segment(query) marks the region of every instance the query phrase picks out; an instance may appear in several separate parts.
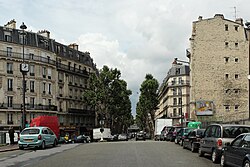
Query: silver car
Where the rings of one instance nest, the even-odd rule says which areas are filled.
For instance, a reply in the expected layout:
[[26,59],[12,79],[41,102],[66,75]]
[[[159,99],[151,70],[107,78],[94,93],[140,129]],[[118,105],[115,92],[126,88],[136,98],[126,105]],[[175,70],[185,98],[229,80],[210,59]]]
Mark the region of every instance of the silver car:
[[246,133],[250,132],[250,126],[245,125],[231,124],[210,124],[206,129],[204,133],[204,135],[200,142],[199,152],[199,156],[204,156],[205,153],[210,154],[212,159],[213,163],[219,162],[221,157],[222,152],[222,148],[224,147],[226,142],[230,142],[242,133]]

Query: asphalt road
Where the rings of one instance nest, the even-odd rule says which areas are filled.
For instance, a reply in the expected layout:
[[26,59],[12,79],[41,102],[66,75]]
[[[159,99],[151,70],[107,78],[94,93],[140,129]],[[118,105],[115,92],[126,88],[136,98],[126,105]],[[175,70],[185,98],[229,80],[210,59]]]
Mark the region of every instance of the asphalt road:
[[14,156],[8,155],[8,158],[2,161],[0,160],[0,166],[15,166],[22,167],[20,166],[34,167],[32,166],[41,167],[103,167],[175,167],[179,166],[192,167],[219,167],[219,164],[213,164],[208,157],[198,157],[198,153],[193,153],[188,150],[184,150],[182,147],[171,142],[143,141],[126,141],[124,142],[108,142],[84,144],[74,144],[62,145],[55,148],[50,148],[43,150],[27,150]]

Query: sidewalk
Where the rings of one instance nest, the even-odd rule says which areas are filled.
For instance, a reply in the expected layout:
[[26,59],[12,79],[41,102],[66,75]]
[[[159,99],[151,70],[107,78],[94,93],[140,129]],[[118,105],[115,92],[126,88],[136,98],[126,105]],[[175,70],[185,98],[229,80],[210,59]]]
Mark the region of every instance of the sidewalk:
[[18,144],[13,144],[15,145],[8,145],[0,146],[0,153],[3,152],[17,150],[19,149]]

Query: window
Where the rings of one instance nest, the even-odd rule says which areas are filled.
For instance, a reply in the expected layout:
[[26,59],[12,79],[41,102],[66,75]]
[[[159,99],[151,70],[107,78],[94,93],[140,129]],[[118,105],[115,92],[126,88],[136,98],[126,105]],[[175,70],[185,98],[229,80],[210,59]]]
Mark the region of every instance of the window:
[[235,47],[238,47],[238,43],[235,43]]
[[177,105],[177,98],[174,98],[173,101],[173,105]]
[[69,77],[69,84],[72,84],[73,82],[73,76],[71,74]]
[[228,31],[228,25],[226,23],[225,27],[225,31]]
[[8,87],[8,91],[13,91],[13,79],[8,79],[7,81]]
[[173,115],[176,116],[177,116],[176,109],[175,107],[173,110]]
[[242,143],[242,138],[245,136],[243,135],[240,136],[236,139],[234,141],[231,145],[235,147],[239,147],[240,143]]
[[33,60],[34,58],[34,54],[33,53],[29,53],[29,59]]
[[7,73],[9,74],[13,74],[13,63],[7,63]]
[[176,78],[173,78],[172,83],[172,85],[175,85],[176,83]]
[[182,98],[179,98],[178,100],[178,104],[182,105]]
[[30,97],[30,107],[33,108],[34,108],[35,104],[35,98],[34,97]]
[[13,107],[13,97],[12,96],[8,96],[7,98],[8,102],[7,103],[7,107]]
[[235,62],[238,62],[238,58],[235,58]]
[[30,65],[30,76],[35,76],[34,67],[35,69],[34,65]]
[[30,92],[34,92],[35,88],[35,81],[30,81]]
[[176,68],[176,75],[180,74],[180,68]]
[[178,108],[178,112],[181,117],[182,114],[182,108]]
[[4,33],[4,37],[5,41],[10,42],[12,42],[12,39],[11,32],[9,32],[5,31]]
[[42,72],[43,78],[46,78],[46,67],[42,67]]
[[13,114],[12,113],[8,113],[7,116],[7,124],[13,124]]
[[48,99],[48,105],[51,106],[52,102],[52,100],[50,99]]
[[239,74],[235,74],[235,79],[238,79],[239,78]]
[[19,35],[19,43],[22,44],[27,44],[27,40],[26,35],[20,34]]
[[237,94],[241,91],[239,89],[234,89],[235,94]]
[[62,97],[62,87],[59,87],[59,96]]
[[68,62],[68,68],[70,71],[71,62]]
[[235,27],[235,31],[238,31],[238,28],[240,27],[236,26]]
[[239,107],[239,105],[235,105],[235,111],[238,111]]
[[48,68],[48,79],[51,79],[51,68]]
[[228,79],[229,78],[229,74],[225,74],[225,79]]
[[229,57],[224,57],[225,62],[227,63],[229,61]]
[[173,95],[177,95],[177,89],[175,88],[171,89],[173,90]]
[[229,93],[230,89],[226,89],[225,92],[226,94]]
[[43,89],[42,87],[43,93],[44,95],[46,92],[46,83],[45,82],[41,83],[43,84]]
[[230,106],[228,105],[224,105],[225,109],[225,111],[229,112],[230,110]]
[[60,73],[58,73],[58,78],[59,82],[63,82],[63,73],[58,72]]
[[225,42],[225,47],[228,47],[229,43],[227,42]]
[[48,93],[51,94],[51,83],[49,83],[48,86]]
[[7,56],[10,57],[12,56],[12,48],[11,47],[7,47]]
[[60,45],[56,45],[56,53],[60,53]]

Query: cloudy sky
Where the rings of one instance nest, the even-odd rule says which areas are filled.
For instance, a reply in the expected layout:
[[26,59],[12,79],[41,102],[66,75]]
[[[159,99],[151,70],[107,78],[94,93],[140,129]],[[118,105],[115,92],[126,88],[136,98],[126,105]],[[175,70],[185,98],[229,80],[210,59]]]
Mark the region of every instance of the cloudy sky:
[[224,14],[225,19],[235,20],[235,16],[243,18],[244,22],[250,19],[250,1],[248,0],[7,0],[0,0],[0,25],[2,26],[12,19],[16,20],[18,29],[23,21],[27,26],[29,30],[35,32],[46,29],[51,32],[51,38],[66,45],[76,42],[79,46],[81,51],[89,51],[98,68],[102,68],[104,64],[112,68],[117,68],[122,72],[122,77],[128,84],[128,88],[133,92],[131,99],[133,110],[133,115],[135,115],[135,107],[138,100],[140,86],[144,79],[146,74],[151,73],[158,81],[161,84],[169,69],[175,57],[188,61],[185,55],[185,51],[189,46],[189,38],[191,34],[192,22],[197,20],[200,15],[204,18],[212,18],[217,13]]

